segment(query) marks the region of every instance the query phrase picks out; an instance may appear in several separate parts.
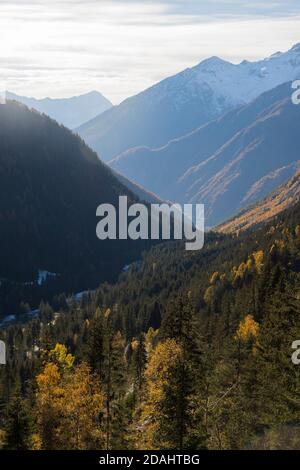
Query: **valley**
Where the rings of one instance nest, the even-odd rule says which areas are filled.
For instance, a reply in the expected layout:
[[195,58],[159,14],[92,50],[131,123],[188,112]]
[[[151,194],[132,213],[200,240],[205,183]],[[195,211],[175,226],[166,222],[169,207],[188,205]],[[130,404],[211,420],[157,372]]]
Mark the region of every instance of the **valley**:
[[[94,451],[111,464],[132,463],[131,457],[117,459],[112,452],[137,450],[186,452],[299,449],[300,373],[294,350],[300,336],[300,164],[299,143],[300,107],[295,104],[294,81],[300,78],[300,44],[265,58],[232,62],[214,55],[114,105],[97,90],[67,98],[33,98],[7,93],[7,100],[0,104],[0,338],[2,350],[0,373],[0,446],[1,450]],[[85,59],[92,63],[80,85],[103,76],[97,65],[99,59],[93,48],[85,51]],[[137,59],[120,58],[119,48],[112,48],[104,58],[133,66]],[[126,80],[115,82],[119,72],[111,70],[111,87],[126,87]],[[174,29],[179,18],[182,27],[190,16],[181,17],[176,9]],[[73,58],[80,54],[77,30]],[[186,222],[178,204],[191,216]],[[77,67],[69,87],[81,71]],[[98,1],[87,20],[91,23]],[[104,31],[108,32],[111,22],[106,21]]]

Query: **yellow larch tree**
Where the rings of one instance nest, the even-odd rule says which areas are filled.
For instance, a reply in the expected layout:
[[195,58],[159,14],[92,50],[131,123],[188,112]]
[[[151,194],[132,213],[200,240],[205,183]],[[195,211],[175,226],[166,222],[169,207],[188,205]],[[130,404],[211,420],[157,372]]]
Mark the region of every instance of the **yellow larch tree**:
[[235,336],[235,339],[243,342],[247,342],[248,340],[257,338],[259,331],[259,325],[254,319],[252,315],[247,315],[240,323]]
[[100,386],[99,380],[93,375],[90,368],[86,363],[82,363],[75,368],[74,372],[66,374],[64,383],[63,394],[61,406],[63,419],[60,429],[61,440],[65,442],[65,448],[78,450],[95,449],[103,447],[103,433],[100,426],[99,417],[103,410],[104,400],[104,396]]
[[[175,367],[181,361],[183,352],[181,346],[173,339],[169,339],[158,344],[151,354],[149,362],[145,372],[145,399],[141,407],[141,415],[137,428],[137,446],[142,449],[154,449],[158,448],[157,443],[157,436],[161,433],[162,409],[162,405],[166,397],[169,383]],[[159,442],[159,448],[168,448],[169,442]]]

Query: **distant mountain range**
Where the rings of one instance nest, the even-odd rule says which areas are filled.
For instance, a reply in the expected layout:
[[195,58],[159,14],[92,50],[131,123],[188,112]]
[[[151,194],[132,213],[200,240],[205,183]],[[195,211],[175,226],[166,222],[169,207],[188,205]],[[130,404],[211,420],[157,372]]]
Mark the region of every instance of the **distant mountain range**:
[[216,229],[217,231],[223,233],[236,233],[250,229],[269,221],[286,209],[297,204],[300,199],[300,169],[295,174],[289,181],[282,185],[260,202],[227,221]]
[[139,94],[128,99],[78,128],[79,133],[93,149],[97,151],[101,159],[107,161],[136,146],[146,146],[150,148],[155,148],[165,145],[168,141],[186,134],[229,111],[249,103],[263,93],[274,88],[279,85],[300,77],[300,44],[296,44],[290,51],[283,53],[279,52],[266,59],[255,62],[244,61],[236,65],[216,57],[205,60],[196,66],[164,80]]
[[60,123],[71,129],[75,128],[106,111],[112,107],[112,103],[100,93],[96,91],[92,91],[92,92],[78,96],[70,97],[72,98],[56,99],[48,98],[38,99],[20,96],[10,92],[5,93],[7,99],[15,100],[24,104],[29,107],[46,114]]
[[[20,299],[28,302],[35,307],[41,298],[49,298],[50,293],[66,291],[76,292],[95,287],[102,281],[116,279],[123,267],[139,257],[141,253],[150,243],[146,241],[116,240],[99,241],[96,235],[96,227],[97,223],[96,210],[100,203],[110,203],[118,207],[118,195],[127,195],[129,204],[138,201],[137,197],[115,177],[113,173],[82,140],[50,118],[15,102],[0,105],[0,314],[18,310]],[[50,273],[49,280],[41,285],[37,283],[38,272]]]
[[250,103],[232,111],[183,137],[169,142],[166,146],[153,150],[146,148],[136,148],[122,154],[111,162],[111,167],[165,199],[181,202],[205,203],[207,224],[212,227],[263,197],[293,174],[299,166],[300,159],[298,138],[300,127],[300,106],[295,106],[291,100],[291,83],[287,83],[265,93]]

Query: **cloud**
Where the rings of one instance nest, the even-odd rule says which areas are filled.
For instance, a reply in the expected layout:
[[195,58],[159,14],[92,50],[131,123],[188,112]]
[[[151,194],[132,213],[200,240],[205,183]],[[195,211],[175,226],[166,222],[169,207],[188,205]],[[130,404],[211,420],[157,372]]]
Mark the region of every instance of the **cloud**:
[[134,7],[138,10],[141,6],[146,7],[148,11],[159,8],[167,15],[175,15],[211,17],[215,18],[233,16],[259,16],[263,15],[274,16],[282,15],[287,16],[294,14],[300,14],[300,5],[299,0],[277,0],[279,1],[267,0],[250,2],[246,0],[141,0],[55,0],[21,0],[1,0],[1,6],[42,9],[46,9],[58,10],[70,13],[70,18],[74,18],[79,12],[83,11],[87,14],[97,13],[99,7],[107,9],[121,9]]
[[140,1],[126,0],[0,0],[0,39],[2,46],[0,53],[0,75],[4,77],[10,90],[20,93],[41,96],[47,95],[54,96],[73,95],[93,89],[97,89],[116,102],[142,90],[155,82],[194,64],[211,55],[218,55],[235,62],[245,58],[250,60],[266,56],[280,49],[287,49],[299,41],[300,21],[300,2],[291,0],[272,2],[267,0],[251,3],[238,0],[144,0]]

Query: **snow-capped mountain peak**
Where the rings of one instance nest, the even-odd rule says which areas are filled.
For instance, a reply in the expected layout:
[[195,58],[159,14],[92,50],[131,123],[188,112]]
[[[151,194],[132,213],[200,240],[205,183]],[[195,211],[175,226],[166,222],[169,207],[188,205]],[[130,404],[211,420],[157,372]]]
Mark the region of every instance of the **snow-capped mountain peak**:
[[300,78],[300,44],[296,44],[287,52],[277,52],[269,57],[255,62],[245,60],[238,64],[234,64],[219,57],[213,56],[204,60],[195,66],[187,69],[180,73],[164,80],[139,95],[153,99],[163,100],[172,98],[174,105],[177,109],[191,99],[201,95],[208,101],[208,107],[213,110],[215,115],[227,110],[231,107],[248,103],[263,93],[286,82]]
[[222,59],[217,56],[213,56],[200,62],[198,66],[195,66],[200,68],[203,70],[208,69],[206,70],[217,68],[221,66],[230,65],[228,66],[232,65],[231,63]]
[[83,138],[99,153],[104,160],[109,160],[130,148],[138,146],[147,146],[153,148],[165,145],[169,140],[183,136],[211,120],[216,118],[228,111],[251,102],[260,95],[282,84],[300,78],[300,45],[296,44],[287,52],[277,52],[269,57],[254,62],[245,60],[238,64],[234,64],[219,57],[215,56],[208,58],[200,63],[162,81],[133,97],[129,98],[103,115],[81,127],[78,131]]
[[288,51],[284,53],[278,52],[265,59],[255,62],[251,62],[246,60],[236,65],[217,57],[212,57],[203,61],[190,70],[198,85],[204,84],[212,89],[215,95],[226,102],[230,101],[234,104],[239,104],[248,103],[264,92],[288,81],[300,78],[300,43],[295,45]]

